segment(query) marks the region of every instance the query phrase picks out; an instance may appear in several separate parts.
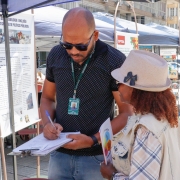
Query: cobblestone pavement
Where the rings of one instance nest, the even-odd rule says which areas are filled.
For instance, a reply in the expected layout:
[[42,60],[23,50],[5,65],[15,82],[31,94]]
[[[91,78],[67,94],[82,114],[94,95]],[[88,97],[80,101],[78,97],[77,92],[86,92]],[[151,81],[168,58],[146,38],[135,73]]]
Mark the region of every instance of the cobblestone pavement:
[[[17,158],[17,170],[18,180],[22,180],[25,178],[36,177],[37,165],[37,157],[30,157],[30,156],[22,158],[20,156],[16,156]],[[7,179],[10,180],[14,180],[13,169],[13,157],[9,155],[6,155],[10,152],[12,152],[12,149],[5,148],[6,167],[7,169]],[[41,177],[47,178],[48,164],[49,159],[49,155],[47,156],[40,157],[40,173]],[[22,141],[19,141],[17,146],[19,146]],[[2,176],[2,180],[3,180],[3,174]]]

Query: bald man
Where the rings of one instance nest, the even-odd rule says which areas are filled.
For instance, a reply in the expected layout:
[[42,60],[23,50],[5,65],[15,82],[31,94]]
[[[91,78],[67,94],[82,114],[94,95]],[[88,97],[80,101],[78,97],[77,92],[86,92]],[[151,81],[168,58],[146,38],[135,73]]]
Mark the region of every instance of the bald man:
[[[119,95],[116,82],[111,76],[111,71],[121,66],[125,59],[125,55],[119,51],[99,40],[99,33],[95,28],[95,22],[91,12],[82,8],[75,8],[68,11],[64,17],[62,27],[62,34],[60,42],[60,45],[54,47],[49,54],[47,60],[46,78],[44,84],[41,100],[40,110],[44,126],[44,136],[49,139],[55,139],[59,136],[60,132],[80,132],[80,134],[72,135],[67,136],[73,139],[73,141],[51,153],[49,165],[48,178],[52,180],[99,180],[103,179],[99,170],[99,165],[103,160],[102,149],[100,144],[99,129],[102,123],[109,117],[111,118],[113,131],[115,133],[119,131],[126,123],[125,121],[118,121],[121,115],[126,121],[127,117],[127,113],[122,113],[117,118],[113,119],[113,115],[114,106],[113,100],[115,99],[118,105],[121,106]],[[56,128],[53,127],[46,116],[45,111],[48,110],[52,119],[56,119],[54,123]],[[125,106],[122,106],[119,110],[123,112]],[[72,104],[76,104],[73,109]]]

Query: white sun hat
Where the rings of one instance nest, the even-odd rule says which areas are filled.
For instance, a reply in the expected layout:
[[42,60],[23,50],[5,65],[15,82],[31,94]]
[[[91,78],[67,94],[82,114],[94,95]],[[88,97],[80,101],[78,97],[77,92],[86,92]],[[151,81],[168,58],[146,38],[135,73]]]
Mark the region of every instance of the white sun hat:
[[163,91],[170,87],[171,83],[170,79],[168,77],[168,66],[167,62],[163,58],[156,54],[147,51],[141,50],[132,50],[129,54],[121,67],[111,72],[112,76],[119,82],[131,87],[142,90],[149,91],[155,91],[153,92]]

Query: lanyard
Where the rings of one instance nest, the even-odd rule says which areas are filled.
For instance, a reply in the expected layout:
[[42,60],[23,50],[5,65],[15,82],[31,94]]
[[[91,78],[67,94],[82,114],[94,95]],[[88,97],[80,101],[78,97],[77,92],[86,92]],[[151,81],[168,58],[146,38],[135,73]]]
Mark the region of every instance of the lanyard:
[[78,78],[77,82],[76,83],[74,69],[73,61],[71,58],[71,65],[72,73],[74,84],[74,91],[73,98],[75,99],[76,98],[76,94],[77,88],[82,77],[84,73],[91,58],[92,54],[91,54],[85,64]]

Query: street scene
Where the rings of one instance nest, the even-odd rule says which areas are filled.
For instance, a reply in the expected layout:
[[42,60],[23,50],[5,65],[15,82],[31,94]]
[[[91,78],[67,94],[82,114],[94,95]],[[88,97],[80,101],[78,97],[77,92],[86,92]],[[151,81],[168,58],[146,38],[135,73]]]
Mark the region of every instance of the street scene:
[[2,15],[0,21],[0,135],[1,139],[0,143],[1,149],[0,180],[122,180],[128,179],[139,180],[180,180],[179,166],[180,158],[180,45],[179,37],[180,5],[179,0],[76,0],[40,0],[25,2],[21,0],[10,0],[1,2]]

